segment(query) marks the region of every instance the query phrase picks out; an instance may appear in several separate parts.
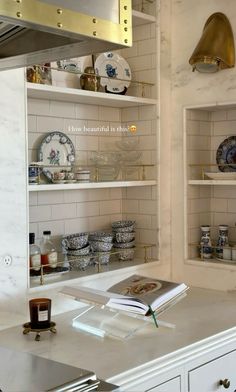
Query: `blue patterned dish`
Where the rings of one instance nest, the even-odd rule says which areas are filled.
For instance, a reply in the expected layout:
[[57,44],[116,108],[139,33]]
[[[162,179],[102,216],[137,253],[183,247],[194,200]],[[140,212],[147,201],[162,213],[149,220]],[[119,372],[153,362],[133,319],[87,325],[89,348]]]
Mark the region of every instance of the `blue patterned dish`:
[[131,70],[126,60],[117,53],[110,52],[106,52],[98,56],[95,62],[95,70],[97,75],[101,76],[101,85],[105,87],[107,92],[119,94],[124,94],[129,86],[131,79]]
[[75,149],[73,144],[71,140],[68,136],[63,133],[58,131],[55,131],[50,133],[46,134],[39,147],[38,151],[38,155],[39,161],[45,165],[42,170],[44,175],[51,181],[53,181],[53,174],[54,172],[68,169],[68,166],[71,166],[75,159]]
[[[236,136],[231,136],[227,138],[219,145],[219,146],[217,150],[216,157],[216,161],[221,172],[232,172],[236,171]],[[222,166],[224,165],[230,165],[228,166]]]

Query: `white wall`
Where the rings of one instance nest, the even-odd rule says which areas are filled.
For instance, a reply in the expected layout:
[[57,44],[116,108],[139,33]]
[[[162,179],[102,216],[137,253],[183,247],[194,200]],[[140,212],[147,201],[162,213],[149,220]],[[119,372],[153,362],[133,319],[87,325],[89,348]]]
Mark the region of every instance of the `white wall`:
[[[11,312],[14,310],[14,316],[16,320],[18,315],[19,305],[24,305],[28,276],[27,250],[28,234],[27,224],[26,163],[25,115],[24,83],[23,70],[14,70],[10,71],[0,72],[0,83],[1,87],[0,106],[0,133],[1,137],[0,150],[0,240],[0,306],[1,312]],[[12,264],[9,266],[4,265],[3,256],[9,254],[12,258]],[[2,315],[0,324],[4,322]]]
[[[184,264],[184,189],[183,144],[184,129],[183,118],[183,106],[188,105],[199,105],[209,103],[215,103],[231,101],[236,101],[236,68],[226,70],[213,74],[202,74],[192,71],[188,61],[200,37],[207,18],[213,13],[218,11],[226,14],[230,21],[236,38],[236,12],[234,0],[198,0],[187,0],[171,1],[162,0],[163,9],[169,8],[169,15],[161,14],[166,18],[162,23],[162,45],[165,55],[170,54],[170,61],[167,66],[171,74],[171,94],[163,99],[161,95],[162,106],[161,115],[164,113],[162,117],[162,133],[169,131],[171,135],[171,143],[167,155],[171,160],[171,213],[172,235],[172,276],[176,279],[184,279],[195,285],[226,289],[235,287],[235,272],[214,269],[188,265]],[[171,106],[169,114],[165,113],[165,106],[171,98]],[[171,30],[171,47],[168,43],[170,28]],[[170,15],[171,13],[171,23],[164,23]],[[165,79],[164,72],[161,77]]]

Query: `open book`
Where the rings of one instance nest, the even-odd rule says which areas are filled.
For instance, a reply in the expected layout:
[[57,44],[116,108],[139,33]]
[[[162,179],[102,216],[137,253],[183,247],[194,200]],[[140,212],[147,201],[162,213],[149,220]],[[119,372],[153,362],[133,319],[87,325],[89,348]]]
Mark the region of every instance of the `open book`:
[[159,313],[173,304],[188,288],[184,283],[177,283],[159,280],[138,275],[133,275],[128,278],[112,286],[106,291],[98,290],[86,287],[71,287],[67,286],[63,288],[61,292],[72,296],[79,300],[92,303],[108,306],[115,309],[137,313],[143,315],[149,315],[154,312]]

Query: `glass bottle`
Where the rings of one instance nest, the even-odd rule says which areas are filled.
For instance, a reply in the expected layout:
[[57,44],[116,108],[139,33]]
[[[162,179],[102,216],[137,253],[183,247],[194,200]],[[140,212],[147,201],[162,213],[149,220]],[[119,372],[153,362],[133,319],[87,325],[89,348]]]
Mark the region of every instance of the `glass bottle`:
[[38,271],[40,270],[41,264],[41,254],[40,247],[35,244],[35,233],[29,233],[29,249],[30,263],[30,267],[33,267],[33,270]]
[[208,225],[202,225],[201,227],[201,231],[200,250],[200,255],[202,259],[210,259],[212,256],[212,245],[210,235],[210,226]]
[[225,246],[229,246],[228,233],[228,225],[219,225],[219,235],[217,243],[216,253],[217,257],[223,259],[223,247]]
[[56,248],[53,243],[51,239],[51,231],[43,231],[43,237],[40,245],[41,251],[41,261],[42,265],[48,265],[48,268],[56,268],[57,266],[57,262],[58,256]]

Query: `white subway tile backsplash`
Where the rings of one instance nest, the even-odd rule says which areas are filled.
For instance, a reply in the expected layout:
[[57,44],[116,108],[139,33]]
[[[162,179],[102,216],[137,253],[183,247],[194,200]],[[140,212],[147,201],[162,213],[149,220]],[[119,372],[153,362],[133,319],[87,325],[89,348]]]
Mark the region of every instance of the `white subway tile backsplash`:
[[46,222],[39,222],[38,225],[38,237],[41,238],[42,238],[43,234],[43,231],[48,230],[50,230],[52,236],[60,236],[65,234],[65,227],[64,220],[57,220],[55,221],[51,220],[50,222],[44,221]]
[[133,36],[134,42],[140,41],[142,40],[146,40],[151,38],[151,28],[149,24],[148,25],[144,25],[136,26],[133,28]]
[[64,127],[64,120],[63,118],[51,117],[37,116],[37,132],[40,133],[45,133],[55,131],[63,131]]
[[209,212],[210,210],[210,199],[193,199],[191,200],[190,201],[190,213],[196,213]]
[[137,107],[128,108],[130,107],[121,109],[121,120],[122,122],[133,121],[131,120],[137,121],[137,120],[139,117],[139,108]]
[[[222,203],[223,201],[225,202],[223,203],[228,202],[228,212],[236,213],[236,200],[234,199],[225,200],[223,199],[224,200],[220,199],[217,199]],[[223,211],[222,209],[221,211]]]
[[227,206],[229,207],[228,210],[228,212],[236,212],[236,208],[235,207],[235,211],[230,209],[231,207],[231,205],[228,206],[227,199],[218,199],[212,198],[211,201],[211,211],[214,212],[227,212]]
[[38,192],[32,192],[30,193],[29,194],[29,205],[32,206],[37,205],[38,203]]
[[67,235],[81,232],[85,232],[89,231],[89,218],[85,217],[87,218],[78,218],[65,220],[65,235]]
[[99,202],[85,202],[83,203],[77,203],[76,208],[76,215],[74,216],[81,217],[89,217],[99,215]]
[[115,214],[113,213],[117,214],[121,213],[121,201],[119,200],[109,200],[107,201],[101,201],[99,202],[100,208],[100,215]]
[[61,220],[65,219],[74,218],[76,217],[76,204],[74,203],[68,204],[64,203],[64,204],[53,205],[51,206],[52,210],[52,219],[55,220]]
[[71,119],[66,118],[64,121],[63,129],[66,134],[71,135],[71,134],[78,135],[86,135],[87,123],[87,121],[85,120],[75,119]]
[[212,123],[208,121],[200,121],[200,124],[199,135],[204,135],[202,136],[206,135],[211,136],[212,128]]
[[77,150],[88,151],[90,150],[91,151],[95,150],[96,152],[98,149],[98,137],[94,136],[82,135],[76,135],[76,148]]
[[205,110],[190,110],[190,116],[191,120],[206,121],[210,121],[211,115],[211,113],[209,111]]
[[151,215],[133,214],[127,214],[126,217],[126,219],[131,220],[136,222],[136,223],[135,227],[138,229],[152,229],[157,226],[154,226],[154,222],[152,221],[152,217],[155,217]]
[[106,121],[120,121],[121,119],[120,113],[120,109],[118,108],[107,107],[103,106],[99,106],[99,120]]
[[35,239],[39,238],[38,237],[38,223],[30,223],[29,226],[29,233],[34,233],[35,235]]
[[39,146],[43,138],[41,133],[29,133],[28,140],[28,148],[32,150],[32,149],[37,150],[38,150],[38,146]]
[[123,213],[139,213],[139,201],[137,200],[123,200],[122,203],[122,209]]
[[107,188],[103,189],[93,189],[88,191],[88,201],[97,201],[108,200],[110,199],[109,194],[109,189]]
[[155,38],[152,38],[152,39],[140,41],[138,43],[138,55],[149,55],[155,53],[157,49],[157,43]]
[[236,121],[234,120],[230,121],[222,121],[214,122],[213,125],[213,134],[216,135],[221,135],[226,137],[229,135],[235,135],[236,129]]
[[219,198],[223,199],[224,198],[228,199],[233,198],[231,199],[236,199],[236,187],[234,186],[220,186],[218,187],[213,187],[213,193],[215,198]]
[[133,187],[131,188],[127,188],[127,199],[151,199],[152,197],[152,188],[150,187]]
[[46,192],[38,192],[38,205],[45,205],[56,204],[60,204],[64,203],[64,192],[62,191],[53,192],[49,191],[44,191]]
[[73,103],[64,102],[56,101],[50,101],[50,115],[53,116],[65,118],[75,118],[75,104]]
[[231,118],[228,117],[227,119],[227,115],[229,115],[230,111],[228,112],[224,110],[219,110],[215,111],[212,111],[211,116],[211,120],[212,122],[217,121],[223,121]]
[[36,132],[37,130],[37,117],[34,115],[29,115],[28,118],[27,127],[29,132]]
[[87,190],[67,190],[65,191],[64,192],[64,202],[67,203],[85,202],[89,200],[88,199],[89,191]]
[[140,136],[139,139],[139,145],[137,147],[138,150],[153,150],[157,144],[156,137],[154,136]]
[[52,219],[52,215],[51,206],[47,205],[49,206],[33,206],[29,207],[29,212],[30,222],[51,221],[50,220]]
[[236,110],[234,109],[230,110],[228,110],[227,113],[227,120],[230,120],[228,121],[232,120],[236,120]]
[[140,213],[145,214],[153,214],[153,215],[157,213],[157,204],[156,200],[139,200],[139,209]]
[[109,192],[110,196],[110,198],[111,200],[116,199],[122,199],[122,188],[110,188]]
[[48,116],[50,111],[50,105],[48,100],[46,100],[34,99],[30,98],[27,103],[27,111],[29,115],[43,115]]
[[75,110],[76,108],[76,117],[74,117],[78,119],[93,120],[98,120],[99,118],[99,110],[98,106],[94,105],[78,104],[77,103]]
[[90,217],[88,218],[89,226],[89,231],[107,230],[111,230],[110,217],[109,215],[103,215],[105,216]]

